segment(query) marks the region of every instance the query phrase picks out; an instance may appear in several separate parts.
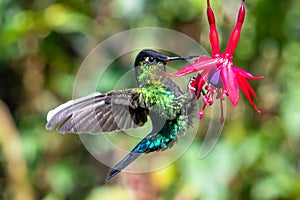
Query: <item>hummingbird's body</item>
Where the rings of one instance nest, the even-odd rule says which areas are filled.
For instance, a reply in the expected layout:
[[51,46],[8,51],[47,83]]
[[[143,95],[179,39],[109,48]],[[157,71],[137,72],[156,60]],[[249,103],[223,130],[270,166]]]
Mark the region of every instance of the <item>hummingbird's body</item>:
[[105,94],[96,93],[78,100],[71,101],[64,104],[49,112],[47,118],[46,129],[52,129],[58,126],[58,132],[67,133],[89,133],[108,132],[132,129],[133,128],[144,125],[147,121],[147,117],[149,114],[153,125],[152,131],[139,143],[135,146],[131,152],[116,165],[107,178],[109,180],[126,167],[142,153],[146,153],[164,150],[171,147],[176,140],[178,135],[184,134],[191,123],[191,117],[190,115],[195,104],[195,98],[189,92],[183,93],[178,85],[171,80],[166,74],[166,63],[172,60],[177,60],[184,59],[184,57],[168,57],[158,52],[151,50],[143,50],[138,55],[135,61],[134,69],[138,85],[138,88],[118,90],[109,92]]

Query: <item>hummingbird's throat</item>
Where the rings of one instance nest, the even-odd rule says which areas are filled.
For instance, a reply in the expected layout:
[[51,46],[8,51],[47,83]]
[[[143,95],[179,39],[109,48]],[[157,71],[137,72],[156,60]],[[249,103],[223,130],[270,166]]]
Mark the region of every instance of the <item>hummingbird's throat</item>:
[[144,64],[142,66],[136,67],[136,73],[137,81],[139,86],[149,85],[153,85],[162,84],[163,79],[166,77],[166,73],[165,68],[164,66],[159,64],[154,65],[150,65]]

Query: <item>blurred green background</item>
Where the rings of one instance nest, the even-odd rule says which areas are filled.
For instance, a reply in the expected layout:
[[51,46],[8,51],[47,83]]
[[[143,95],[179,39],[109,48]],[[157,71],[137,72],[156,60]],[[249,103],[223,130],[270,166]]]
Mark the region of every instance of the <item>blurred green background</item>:
[[[47,111],[72,98],[74,78],[82,60],[96,44],[115,34],[128,29],[152,26],[168,28],[184,33],[198,41],[210,52],[205,0],[104,0],[100,1],[90,0],[46,0],[18,1],[0,0],[0,74],[1,78],[0,91],[0,163],[0,199],[45,199],[49,200],[64,199],[174,199],[178,200],[201,199],[300,199],[300,88],[300,1],[260,0],[246,1],[246,18],[240,41],[235,54],[234,64],[255,74],[266,77],[261,81],[250,82],[258,94],[257,104],[263,113],[257,115],[243,95],[238,107],[227,106],[227,117],[223,133],[214,150],[203,160],[198,159],[199,151],[207,125],[205,119],[200,124],[200,130],[192,146],[179,160],[163,170],[145,174],[122,174],[108,184],[104,181],[109,169],[90,155],[75,135],[60,135],[44,129]],[[240,0],[212,1],[212,6],[216,14],[217,24],[221,37],[222,50],[226,47],[227,39],[235,22]],[[109,90],[114,86],[116,79],[108,79],[103,90]],[[109,72],[111,77],[124,73],[116,67]]]

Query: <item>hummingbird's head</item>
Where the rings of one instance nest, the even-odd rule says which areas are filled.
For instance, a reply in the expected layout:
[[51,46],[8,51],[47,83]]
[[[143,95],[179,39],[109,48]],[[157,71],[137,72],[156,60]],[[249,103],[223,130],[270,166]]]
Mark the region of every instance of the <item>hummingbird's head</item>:
[[148,49],[147,49],[140,51],[136,58],[134,66],[134,69],[138,84],[140,87],[145,85],[154,84],[161,84],[169,79],[166,74],[166,64],[171,61],[178,60],[182,60],[195,58],[196,56],[183,57],[177,56],[179,57],[170,57],[156,51]]
[[145,65],[147,66],[151,66],[159,64],[165,66],[167,62],[173,61],[176,60],[182,60],[195,58],[197,56],[181,57],[183,56],[169,57],[161,53],[154,50],[148,49],[147,49],[140,51],[136,58],[134,66],[136,67]]
[[134,66],[136,67],[141,66],[150,66],[154,65],[161,64],[165,65],[166,63],[167,56],[159,52],[153,50],[147,49],[145,50],[143,50],[137,55]]

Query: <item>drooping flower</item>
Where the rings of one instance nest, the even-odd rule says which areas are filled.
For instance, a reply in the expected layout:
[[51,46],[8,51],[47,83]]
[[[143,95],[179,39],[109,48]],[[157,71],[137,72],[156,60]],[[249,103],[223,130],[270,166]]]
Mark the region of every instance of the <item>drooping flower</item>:
[[242,26],[244,21],[245,11],[244,0],[242,1],[237,20],[237,22],[230,36],[226,50],[220,54],[218,33],[216,27],[214,14],[210,6],[210,1],[207,0],[207,13],[210,30],[210,40],[212,51],[212,56],[201,56],[192,63],[183,68],[176,73],[169,75],[174,77],[183,76],[195,72],[199,72],[197,76],[191,79],[189,86],[194,92],[199,99],[201,94],[202,94],[203,107],[199,113],[200,120],[204,114],[204,110],[207,105],[212,105],[214,96],[218,99],[220,99],[221,109],[221,116],[220,121],[224,122],[223,113],[223,108],[222,103],[226,95],[228,96],[233,106],[237,106],[239,99],[239,86],[248,99],[250,103],[256,112],[260,112],[252,99],[256,97],[256,93],[247,81],[247,79],[254,80],[259,80],[263,78],[262,76],[257,77],[252,75],[246,71],[233,65],[233,55],[239,40]]

